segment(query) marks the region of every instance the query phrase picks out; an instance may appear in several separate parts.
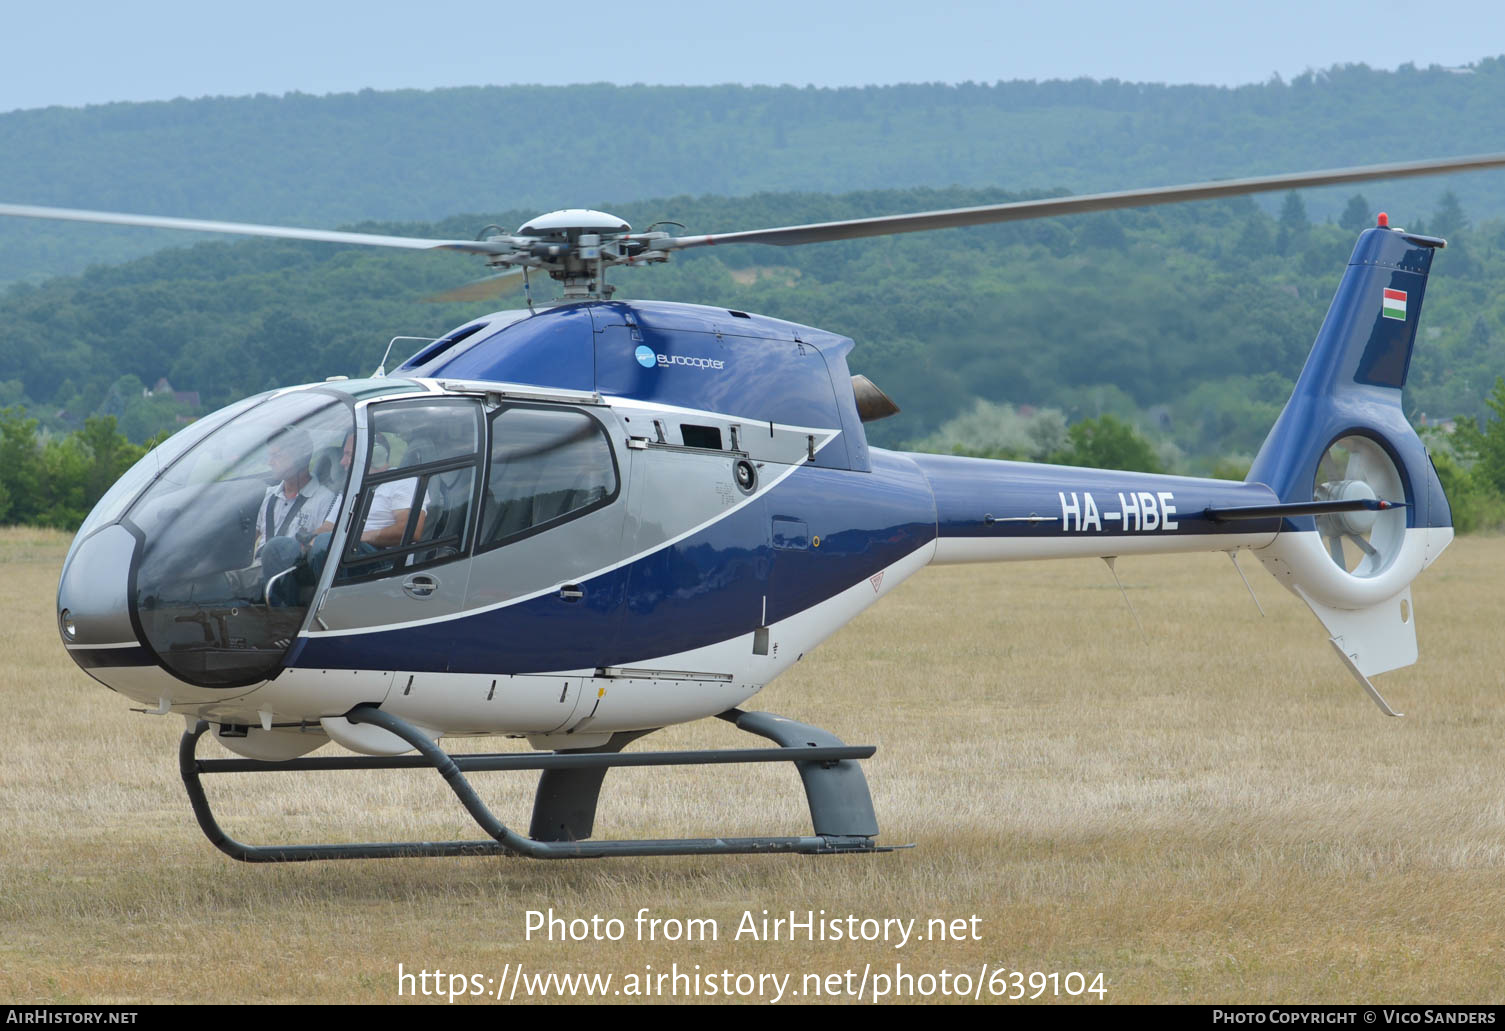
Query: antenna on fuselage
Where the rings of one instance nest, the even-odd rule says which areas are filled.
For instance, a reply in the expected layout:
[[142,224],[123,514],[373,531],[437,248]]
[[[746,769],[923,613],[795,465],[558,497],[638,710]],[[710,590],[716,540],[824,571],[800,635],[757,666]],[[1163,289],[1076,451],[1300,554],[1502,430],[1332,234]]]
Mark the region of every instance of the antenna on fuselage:
[[1145,643],[1149,643],[1142,624],[1135,610],[1117,573],[1115,564],[1117,556],[1103,556],[1103,560],[1109,569],[1131,614],[1134,619],[1142,639]]
[[431,338],[412,336],[394,336],[389,342],[379,365],[373,374],[371,378],[384,378],[386,374],[385,366],[393,346],[400,340],[420,341],[424,343],[435,343],[440,338]]
[[1237,549],[1232,549],[1227,552],[1234,566],[1245,586],[1251,598],[1254,602],[1262,618],[1266,615],[1260,602],[1240,566],[1237,555]]

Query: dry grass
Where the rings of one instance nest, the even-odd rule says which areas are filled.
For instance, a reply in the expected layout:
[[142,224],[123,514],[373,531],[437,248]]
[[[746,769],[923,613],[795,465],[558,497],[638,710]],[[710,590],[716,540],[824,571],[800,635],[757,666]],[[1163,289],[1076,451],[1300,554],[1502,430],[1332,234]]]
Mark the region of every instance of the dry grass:
[[[6,658],[0,707],[0,1001],[396,1001],[395,966],[495,975],[519,960],[531,971],[642,973],[646,965],[803,974],[851,969],[974,970],[982,963],[1023,970],[1104,972],[1110,1001],[1500,1001],[1505,959],[1505,771],[1498,586],[1505,578],[1505,539],[1463,539],[1416,586],[1422,662],[1380,683],[1405,720],[1382,718],[1333,658],[1314,619],[1257,568],[1248,571],[1269,615],[1261,620],[1223,555],[1124,560],[1119,567],[1150,638],[1142,643],[1107,573],[1097,561],[930,570],[918,576],[763,693],[757,704],[880,747],[867,767],[886,840],[919,847],[881,857],[638,859],[552,864],[497,859],[376,861],[256,867],[232,863],[199,836],[174,767],[180,720],[142,716],[74,668],[57,643],[51,607],[65,538],[44,531],[0,530]],[[252,842],[477,835],[435,776],[330,774],[320,778],[223,776],[209,783],[228,830]],[[683,771],[619,770],[610,776],[597,829],[609,837],[809,831],[792,769],[715,767]],[[911,918],[980,916],[982,942],[917,942],[900,951],[877,944],[728,941],[743,910]],[[708,944],[524,942],[524,911],[551,907],[565,915],[714,917],[722,940]],[[502,814],[525,826],[531,782],[478,773],[476,780]],[[755,744],[710,723],[656,734],[640,747]]]

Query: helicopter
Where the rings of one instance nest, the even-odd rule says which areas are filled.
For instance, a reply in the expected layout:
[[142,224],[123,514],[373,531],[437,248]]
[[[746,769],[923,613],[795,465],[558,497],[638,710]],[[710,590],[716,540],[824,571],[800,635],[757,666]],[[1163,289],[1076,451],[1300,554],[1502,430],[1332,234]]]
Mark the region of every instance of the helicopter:
[[[161,715],[183,715],[179,768],[200,828],[226,854],[246,862],[494,854],[540,858],[747,853],[886,852],[860,763],[876,752],[792,719],[742,708],[759,690],[911,575],[933,564],[1224,551],[1249,551],[1317,616],[1341,662],[1386,715],[1397,716],[1369,678],[1418,659],[1410,584],[1452,541],[1452,517],[1436,471],[1400,406],[1433,255],[1446,242],[1379,222],[1362,232],[1302,372],[1243,482],[890,451],[868,446],[863,424],[898,412],[883,390],[847,368],[854,341],[832,332],[716,306],[613,300],[607,270],[665,261],[681,249],[754,243],[786,246],[1505,165],[1501,154],[1221,181],[710,235],[639,231],[604,211],[565,208],[471,242],[0,204],[5,215],[475,254],[493,274],[452,294],[472,298],[522,283],[528,305],[474,319],[423,345],[389,372],[270,390],[197,420],[150,451],[99,500],[67,551],[57,594],[58,631],[69,656],[92,678]],[[234,840],[218,824],[201,782],[210,773],[434,768],[487,836],[478,840],[256,845]],[[597,799],[612,767],[794,762],[802,778],[814,833],[779,837],[595,840]],[[668,752],[622,750],[655,728],[718,717],[774,747]],[[467,773],[540,770],[528,833],[509,828],[478,797]],[[449,755],[443,737],[524,737],[535,751]],[[529,277],[538,272],[560,284],[558,301],[535,305]],[[210,732],[236,759],[198,758],[198,743]],[[309,756],[332,742],[355,755]]]

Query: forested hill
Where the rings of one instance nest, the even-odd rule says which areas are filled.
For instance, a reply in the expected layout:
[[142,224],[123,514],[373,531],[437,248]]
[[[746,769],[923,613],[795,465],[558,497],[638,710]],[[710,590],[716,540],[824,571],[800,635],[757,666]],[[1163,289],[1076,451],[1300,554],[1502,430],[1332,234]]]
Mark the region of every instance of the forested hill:
[[[786,87],[509,87],[206,99],[15,111],[0,115],[0,201],[322,226],[372,219],[430,220],[465,211],[621,205],[651,197],[797,190],[826,192],[954,185],[1077,192],[1505,149],[1505,59],[1489,58],[1467,69],[1374,71],[1361,65],[1237,88],[1072,81],[822,89]],[[2,220],[0,226],[0,282],[41,278],[181,242],[180,235]],[[1451,181],[1465,208],[1479,217],[1505,212],[1505,179],[1480,174]],[[1431,180],[1397,183],[1383,192],[1391,210],[1430,211],[1444,187]],[[1319,220],[1336,214],[1351,190],[1308,193],[1311,214]],[[744,228],[735,221],[709,230]]]
[[[745,247],[686,252],[664,266],[613,271],[620,297],[654,297],[750,310],[851,335],[859,345],[850,360],[899,401],[904,414],[868,427],[874,442],[890,446],[923,438],[979,400],[1059,409],[1072,421],[1109,414],[1135,422],[1185,455],[1170,465],[1196,472],[1227,456],[1252,454],[1283,403],[1337,285],[1359,229],[1373,222],[1374,205],[1355,198],[1339,225],[1311,220],[1297,194],[1287,194],[1274,218],[1246,199],[791,248]],[[485,267],[461,256],[258,240],[175,249],[76,278],[13,287],[0,296],[0,406],[23,403],[48,429],[72,431],[91,415],[115,415],[138,442],[184,418],[265,388],[344,374],[369,374],[393,334],[434,335],[507,302],[432,306],[419,298],[472,279]],[[1407,227],[1451,237],[1434,266],[1405,402],[1411,413],[1440,417],[1477,415],[1505,359],[1505,222],[1471,220],[1454,201],[1407,220]],[[627,205],[619,213],[638,225],[673,217],[691,226],[774,224],[989,203],[1012,199],[1001,191],[881,191],[848,195],[762,194],[748,198],[680,198]],[[525,216],[516,211],[420,225],[368,225],[366,229],[445,237],[470,235],[479,220],[516,221]],[[194,410],[164,391],[142,396],[164,376],[178,393],[197,392],[203,407]]]

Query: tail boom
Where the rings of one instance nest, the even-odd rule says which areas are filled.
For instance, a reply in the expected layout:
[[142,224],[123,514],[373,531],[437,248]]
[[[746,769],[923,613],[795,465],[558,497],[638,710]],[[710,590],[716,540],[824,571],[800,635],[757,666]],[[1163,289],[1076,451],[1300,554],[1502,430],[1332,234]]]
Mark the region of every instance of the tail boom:
[[1217,510],[1275,505],[1276,495],[1263,484],[949,456],[907,454],[925,476],[935,497],[937,516],[936,564],[1227,550],[1264,547],[1272,542],[1282,523],[1278,516],[1229,521],[1216,518]]

